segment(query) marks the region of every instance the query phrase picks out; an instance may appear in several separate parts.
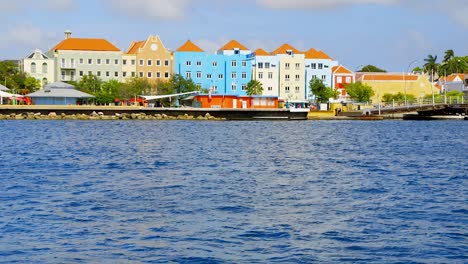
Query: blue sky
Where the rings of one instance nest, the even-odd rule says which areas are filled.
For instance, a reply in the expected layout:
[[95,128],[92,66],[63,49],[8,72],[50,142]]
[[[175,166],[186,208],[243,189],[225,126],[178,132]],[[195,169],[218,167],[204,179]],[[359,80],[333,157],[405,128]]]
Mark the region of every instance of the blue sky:
[[458,57],[468,55],[468,0],[93,0],[0,0],[1,21],[0,36],[0,59],[21,59],[36,48],[47,50],[63,39],[63,32],[68,29],[73,32],[73,37],[94,38],[106,38],[124,51],[132,40],[143,40],[149,35],[159,35],[168,48],[175,49],[190,39],[208,51],[214,51],[232,39],[236,39],[251,49],[263,48],[270,51],[287,42],[299,49],[315,48],[324,51],[342,64],[353,70],[364,64],[372,64],[390,71],[405,71],[411,61],[418,59],[423,65],[423,59],[429,54],[438,55],[441,59],[445,50],[453,49]]

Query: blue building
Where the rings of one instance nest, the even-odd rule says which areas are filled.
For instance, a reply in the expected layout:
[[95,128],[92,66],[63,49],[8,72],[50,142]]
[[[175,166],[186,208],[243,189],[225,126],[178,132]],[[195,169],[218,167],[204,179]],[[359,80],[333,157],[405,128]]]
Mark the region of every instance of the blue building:
[[78,103],[87,103],[88,99],[94,98],[94,96],[80,91],[75,89],[75,87],[69,84],[61,82],[56,82],[51,84],[46,85],[43,89],[27,95],[29,97],[32,99],[33,104],[38,105],[74,105]]
[[214,94],[237,95],[246,95],[246,90],[247,84],[252,78],[252,64],[250,58],[252,53],[247,48],[235,40],[231,41],[224,46],[216,53],[210,53],[206,52],[189,40],[175,51],[174,58],[174,72],[188,79],[192,79],[202,90],[209,90]]

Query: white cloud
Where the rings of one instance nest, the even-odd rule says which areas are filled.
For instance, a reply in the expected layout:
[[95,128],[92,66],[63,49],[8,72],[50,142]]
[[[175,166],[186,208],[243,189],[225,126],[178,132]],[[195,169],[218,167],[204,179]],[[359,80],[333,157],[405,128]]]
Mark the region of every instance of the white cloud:
[[172,20],[182,18],[186,12],[188,8],[189,4],[189,0],[173,0],[169,1],[165,0],[116,0],[112,1],[110,0],[105,1],[115,10],[126,15],[139,18],[142,17],[153,19]]
[[1,34],[0,41],[2,47],[22,47],[27,49],[42,48],[49,48],[47,45],[57,39],[54,33],[45,32],[39,28],[36,27],[29,24],[22,24],[20,25],[10,27],[8,31]]
[[278,9],[299,9],[303,8],[310,9],[331,9],[341,7],[345,5],[362,4],[396,4],[400,2],[400,0],[257,0],[258,4],[264,7]]

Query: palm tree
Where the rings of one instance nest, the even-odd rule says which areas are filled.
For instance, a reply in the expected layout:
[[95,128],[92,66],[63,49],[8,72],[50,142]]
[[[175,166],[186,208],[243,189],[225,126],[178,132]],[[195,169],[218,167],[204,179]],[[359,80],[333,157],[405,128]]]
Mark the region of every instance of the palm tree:
[[443,62],[445,63],[447,62],[454,57],[454,51],[451,49],[450,49],[446,51],[445,54]]
[[[425,59],[423,60],[427,63],[424,64],[424,67],[425,73],[430,74],[438,73],[437,72],[438,66],[439,66],[437,62],[437,55],[427,55],[429,56]],[[433,81],[431,76],[430,80]]]
[[251,96],[252,95],[261,95],[263,91],[263,88],[261,83],[257,80],[252,80],[247,84],[246,91],[247,95]]

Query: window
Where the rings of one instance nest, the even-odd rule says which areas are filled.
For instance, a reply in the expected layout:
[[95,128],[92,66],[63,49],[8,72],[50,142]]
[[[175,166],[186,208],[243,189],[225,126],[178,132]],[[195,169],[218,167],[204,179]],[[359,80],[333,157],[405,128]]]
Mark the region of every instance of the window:
[[295,81],[299,81],[300,79],[300,75],[295,75]]
[[80,58],[79,61],[80,64],[84,64],[84,59],[82,58]]
[[240,54],[240,50],[238,49],[234,49],[234,54],[236,55]]
[[325,81],[326,79],[326,75],[322,75],[321,77],[322,81]]
[[217,92],[218,88],[217,86],[213,86],[212,92],[213,91],[215,94]]
[[237,77],[237,73],[236,72],[232,72],[231,77],[233,78],[231,79],[236,79]]
[[101,72],[99,71],[97,71],[97,76],[100,77],[101,76]]
[[114,72],[114,77],[119,77],[119,72],[115,71],[117,72]]
[[[31,65],[31,73],[36,73],[36,63],[32,62]],[[64,60],[63,58],[62,60]]]
[[202,74],[199,70],[196,75],[197,78],[202,78]]
[[165,72],[165,73],[164,77],[167,78],[169,78],[169,72]]
[[202,85],[199,83],[196,84],[196,85],[198,89],[201,89]]
[[265,64],[265,68],[268,69],[270,68],[270,63],[266,62]]
[[263,63],[259,62],[258,64],[258,68],[261,69],[263,68]]
[[247,85],[246,84],[242,84],[242,89],[243,91],[247,90]]
[[337,83],[341,84],[342,82],[342,77],[337,77]]
[[66,76],[65,71],[63,71],[61,72],[62,78],[62,80],[64,80]]
[[198,66],[202,66],[202,62],[201,61],[197,61],[196,64]]
[[237,90],[237,86],[234,82],[231,87],[232,91],[233,91]]
[[110,77],[110,72],[108,71],[106,71],[106,77]]
[[211,79],[212,78],[212,74],[207,74],[207,79]]
[[213,67],[217,67],[218,65],[218,63],[216,62],[212,62]]
[[137,76],[136,75],[136,72],[133,72],[132,70],[131,75],[133,77]]
[[96,61],[97,65],[101,65],[101,59],[97,59],[97,63]]
[[288,81],[290,80],[290,75],[288,74],[285,75],[285,80]]
[[161,65],[161,61],[159,60],[157,60],[156,63],[157,66],[160,66]]
[[131,65],[136,65],[136,60],[132,59],[131,61]]
[[219,79],[223,79],[224,78],[223,74],[219,74],[218,77]]
[[92,75],[93,74],[92,71],[88,71],[88,75]]
[[300,63],[296,63],[295,65],[295,69],[298,70],[300,69]]
[[272,91],[274,89],[270,86],[266,89],[268,89],[268,91]]
[[232,66],[232,67],[236,67],[237,66],[237,62],[238,61],[234,60],[231,62]]
[[109,65],[110,63],[110,59],[106,59],[106,65]]
[[285,52],[289,55],[293,55],[293,51],[292,50],[288,50]]
[[[65,58],[62,58],[61,61],[61,67],[64,68],[66,67],[66,62]],[[35,66],[35,63],[34,64]]]
[[321,63],[318,64],[318,69],[323,69],[323,64]]
[[246,72],[242,72],[242,79],[246,79],[247,77],[247,73]]
[[242,67],[246,67],[247,65],[247,61],[242,61]]
[[147,65],[150,66],[152,66],[152,60],[148,59],[147,61]]
[[187,61],[186,64],[186,66],[191,66],[191,61]]
[[316,63],[312,63],[311,65],[311,69],[316,69],[317,68],[317,64]]
[[73,71],[69,74],[71,75],[70,78],[71,81],[74,81],[75,80],[74,76],[75,78],[75,72]]
[[346,83],[351,83],[352,81],[351,82],[351,77],[346,77]]
[[285,92],[288,93],[289,93],[290,89],[290,87],[288,86],[285,87]]
[[191,79],[191,73],[192,72],[188,71],[186,73],[186,79]]
[[143,72],[139,72],[139,77],[142,78],[144,77],[144,73]]
[[165,60],[165,61],[164,65],[167,66],[169,66],[169,60]]
[[258,79],[263,79],[263,72],[259,72],[258,75]]
[[79,71],[79,76],[83,76],[84,74],[84,72],[83,71]]
[[75,62],[73,58],[69,61],[71,61],[71,67],[73,67],[74,69],[75,65]]
[[127,72],[122,72],[122,77],[126,78],[125,77],[127,76]]
[[286,70],[290,69],[290,63],[285,63],[285,68]]
[[148,71],[150,72],[147,72],[147,76],[148,78],[152,78],[152,72]]
[[142,59],[139,60],[139,65],[142,66],[144,65],[144,60]]
[[269,72],[268,75],[268,79],[273,79],[273,72]]
[[295,87],[295,92],[298,93],[300,92],[300,87],[298,86]]
[[161,77],[161,73],[159,71],[156,73],[156,77],[159,78]]
[[123,59],[122,63],[123,65],[127,65],[127,60],[125,59]]
[[91,65],[92,63],[92,59],[88,59],[88,65]]

